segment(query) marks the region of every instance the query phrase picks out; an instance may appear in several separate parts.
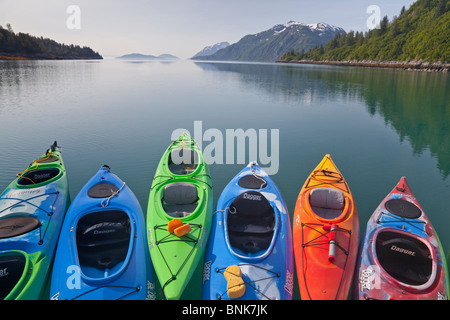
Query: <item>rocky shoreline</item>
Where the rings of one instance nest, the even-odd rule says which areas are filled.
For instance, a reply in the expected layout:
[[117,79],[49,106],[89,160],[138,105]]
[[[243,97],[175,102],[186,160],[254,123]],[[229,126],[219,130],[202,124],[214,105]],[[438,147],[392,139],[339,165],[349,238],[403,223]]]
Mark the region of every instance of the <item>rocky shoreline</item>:
[[327,65],[344,66],[355,66],[359,67],[380,68],[400,69],[407,70],[411,70],[433,72],[450,72],[450,64],[437,62],[437,63],[421,61],[333,61],[325,60],[321,61],[309,60],[279,60],[278,63],[286,63],[309,64]]

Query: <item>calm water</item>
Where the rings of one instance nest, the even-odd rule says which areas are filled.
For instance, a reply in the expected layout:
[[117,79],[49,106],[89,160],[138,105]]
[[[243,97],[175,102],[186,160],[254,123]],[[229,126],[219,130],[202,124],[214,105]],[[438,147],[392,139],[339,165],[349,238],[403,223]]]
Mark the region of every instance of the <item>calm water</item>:
[[[347,180],[356,199],[362,232],[368,219],[376,207],[402,176],[406,176],[416,196],[437,230],[446,252],[450,252],[450,98],[450,77],[444,74],[339,67],[262,64],[200,63],[181,61],[173,63],[104,60],[100,61],[44,61],[0,62],[0,189],[4,189],[14,177],[55,140],[61,145],[68,173],[72,199],[101,165],[107,164],[131,187],[146,211],[149,189],[158,161],[169,144],[174,129],[185,128],[194,134],[194,121],[201,121],[202,133],[212,128],[224,135],[227,129],[256,129],[279,129],[279,170],[272,176],[282,192],[292,216],[298,192],[308,175],[326,153],[330,153]],[[236,161],[231,164],[214,164],[210,165],[214,186],[215,202],[228,181],[244,166]],[[201,299],[201,268],[199,268],[184,297]],[[212,142],[203,141],[203,148]]]

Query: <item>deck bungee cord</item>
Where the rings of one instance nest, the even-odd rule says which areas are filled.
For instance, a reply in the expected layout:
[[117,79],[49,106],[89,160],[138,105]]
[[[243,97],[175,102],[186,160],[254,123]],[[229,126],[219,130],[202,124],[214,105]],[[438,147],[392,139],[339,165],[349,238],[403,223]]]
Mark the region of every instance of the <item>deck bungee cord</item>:
[[[348,190],[347,182],[346,184],[344,178],[341,173],[335,172],[330,171],[323,169],[319,170],[315,170],[312,174],[310,180],[308,181],[308,185],[312,179],[320,183],[316,185],[313,187],[317,187],[323,185],[331,185],[345,192],[349,193],[349,188]],[[344,183],[345,189],[338,186],[342,183]]]
[[[58,190],[57,192],[53,192],[42,194],[28,198],[29,199],[11,198],[0,198],[0,200],[17,200],[18,202],[11,205],[7,207],[0,211],[0,215],[3,212],[23,203],[29,204],[29,205],[34,207],[44,212],[50,217],[48,221],[45,229],[43,233],[42,230],[42,224],[39,225],[40,236],[39,239],[38,244],[41,245],[44,243],[44,239],[46,234],[52,218],[54,214],[54,206],[59,196],[60,192]],[[41,197],[46,197],[50,195],[56,195],[56,196],[51,206],[51,211],[48,211],[44,209],[37,205],[36,205],[29,201]],[[11,226],[9,227],[2,227],[5,228],[12,228],[15,226]]]
[[[305,262],[302,269],[303,273],[303,278],[305,279],[306,289],[309,295],[309,290],[306,279],[306,275],[308,267],[308,263],[307,256],[305,252],[305,247],[313,247],[325,245],[329,244],[329,255],[328,259],[330,263],[334,263],[336,254],[331,255],[332,246],[339,249],[344,253],[345,257],[345,262],[343,266],[343,270],[346,267],[348,259],[351,242],[351,237],[352,231],[344,228],[342,228],[337,225],[314,223],[301,223],[302,229],[307,228],[312,230],[318,233],[317,237],[305,242],[304,238],[304,234],[302,231],[302,240],[303,256]],[[336,236],[331,233],[339,232],[348,234],[348,242],[345,247],[340,243],[336,240]],[[344,275],[343,273],[341,276],[338,292],[340,291],[340,289]]]
[[[415,219],[409,219],[398,216],[389,212],[385,212],[381,211],[378,216],[376,220],[376,223],[381,225],[386,224],[392,223],[393,224],[400,223],[404,223],[418,230],[423,232],[424,230],[425,229],[418,227],[426,225],[426,223],[427,222]],[[392,218],[392,220],[382,220],[384,215],[385,216]]]
[[[162,225],[158,225],[154,227],[155,233],[155,244],[158,249],[165,264],[171,275],[171,277],[163,284],[162,293],[164,298],[164,290],[167,285],[173,281],[177,280],[177,276],[181,271],[192,254],[195,248],[198,243],[199,237],[195,238],[190,236],[186,234],[181,237],[179,237],[167,231],[168,224],[164,224]],[[161,251],[160,244],[172,242],[177,242],[175,241],[179,241],[187,243],[192,243],[194,244],[186,257],[176,272],[174,273],[171,268],[164,255],[162,249]],[[190,224],[192,230],[191,232],[195,230],[202,229],[203,226],[200,224]],[[158,234],[156,230],[162,230],[163,232],[167,232],[167,234],[159,240],[156,238]]]
[[136,292],[138,292],[142,289],[138,286],[138,287],[125,286],[111,285],[106,285],[102,286],[96,287],[70,299],[72,300],[76,300],[81,297],[85,295],[96,291],[101,289],[108,288],[109,288],[130,289],[131,291],[115,299],[116,300],[120,300]]

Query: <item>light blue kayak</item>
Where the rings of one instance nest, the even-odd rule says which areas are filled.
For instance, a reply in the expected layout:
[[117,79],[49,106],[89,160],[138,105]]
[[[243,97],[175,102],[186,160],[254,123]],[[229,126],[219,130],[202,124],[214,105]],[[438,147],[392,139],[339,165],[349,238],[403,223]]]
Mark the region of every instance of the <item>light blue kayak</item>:
[[[231,180],[222,193],[218,201],[214,214],[212,228],[204,259],[203,282],[203,300],[228,300],[232,298],[238,300],[287,300],[292,299],[292,294],[294,277],[292,240],[290,222],[287,208],[284,200],[276,185],[266,173],[253,161]],[[227,276],[236,276],[235,271],[226,271],[229,266],[238,266],[240,285],[229,283]],[[240,295],[230,294],[238,286],[240,286]]]
[[155,299],[155,284],[153,278],[153,270],[148,253],[143,212],[137,199],[128,186],[117,176],[111,172],[109,166],[103,166],[99,170],[80,191],[73,201],[67,213],[61,233],[56,255],[51,284],[50,299],[69,300],[81,299],[85,300]]

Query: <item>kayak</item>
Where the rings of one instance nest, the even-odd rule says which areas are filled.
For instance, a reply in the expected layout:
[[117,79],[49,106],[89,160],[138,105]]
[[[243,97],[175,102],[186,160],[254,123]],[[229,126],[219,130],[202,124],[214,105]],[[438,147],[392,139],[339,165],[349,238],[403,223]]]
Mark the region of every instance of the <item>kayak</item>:
[[294,252],[301,299],[306,300],[344,300],[348,298],[357,257],[359,241],[359,221],[354,199],[346,180],[337,167],[328,153],[312,172],[304,184],[300,192],[295,206],[293,230]]
[[51,270],[58,239],[65,213],[70,204],[70,199],[68,181],[60,149],[56,142],[39,158],[33,161],[29,167],[18,174],[0,196],[0,299],[11,300],[29,300],[48,299]]
[[148,204],[147,217],[148,243],[152,261],[163,292],[163,298],[169,300],[176,300],[180,298],[194,271],[202,258],[211,225],[213,206],[213,199],[212,184],[208,166],[205,162],[201,151],[193,139],[185,133],[171,143],[163,155],[159,163],[151,186]]
[[145,237],[144,215],[137,199],[129,187],[105,165],[87,182],[77,195],[69,208],[62,228],[54,265],[51,282],[50,299],[55,300],[117,300],[121,299],[134,300],[155,299],[155,285]]
[[212,228],[204,259],[202,296],[206,300],[291,300],[294,280],[294,266],[290,220],[286,204],[278,188],[272,180],[256,162],[252,162],[230,181],[219,197],[214,215]]
[[356,268],[353,295],[355,299],[364,300],[374,299],[379,300],[395,300],[399,299],[410,300],[421,299],[448,300],[449,286],[447,268],[444,251],[437,235],[432,226],[430,221],[412,192],[405,177],[402,177],[390,193],[386,196],[373,213],[367,224],[360,251],[360,257]]

